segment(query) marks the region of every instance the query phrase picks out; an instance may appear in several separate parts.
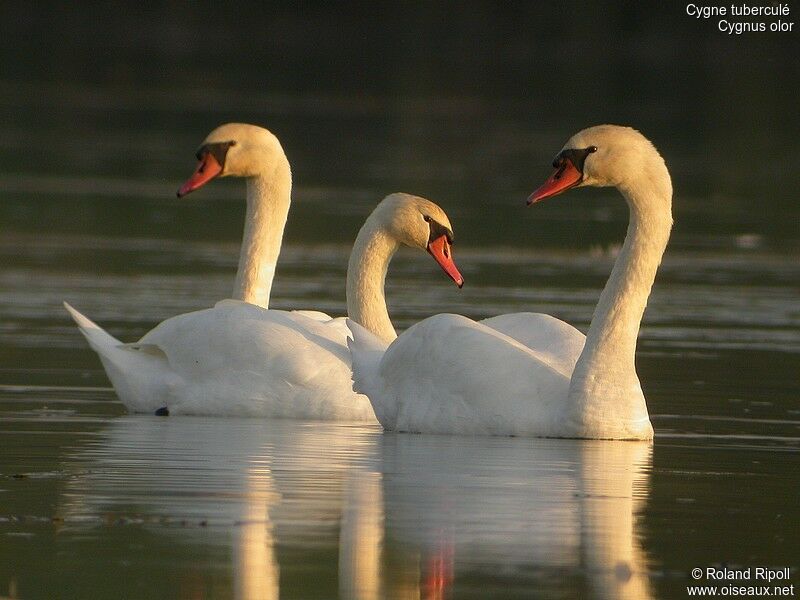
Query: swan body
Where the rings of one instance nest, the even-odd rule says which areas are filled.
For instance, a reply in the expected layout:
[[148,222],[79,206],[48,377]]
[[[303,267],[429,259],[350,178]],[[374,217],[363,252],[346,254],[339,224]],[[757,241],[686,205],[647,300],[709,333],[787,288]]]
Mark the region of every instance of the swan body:
[[351,391],[350,361],[345,343],[348,332],[343,318],[321,319],[296,311],[269,310],[238,300],[223,300],[212,308],[180,315],[162,322],[135,344],[121,344],[67,304],[68,309],[101,359],[120,399],[131,412],[152,412],[165,405],[171,414],[192,414],[374,422],[373,412],[366,398]]
[[582,130],[568,141],[554,163],[557,172],[528,200],[532,203],[577,186],[616,186],[628,201],[631,217],[626,239],[596,309],[586,338],[571,326],[547,315],[528,313],[505,315],[478,322],[456,315],[444,314],[431,317],[413,326],[389,344],[351,321],[354,389],[368,396],[384,429],[424,433],[477,434],[610,439],[651,439],[653,434],[642,389],[635,370],[634,355],[639,325],[671,228],[671,180],[663,160],[647,138],[631,128],[606,125]]
[[219,176],[245,177],[247,184],[247,213],[238,270],[231,299],[218,302],[214,307],[175,316],[161,323],[135,344],[122,344],[65,302],[67,309],[101,360],[118,395],[130,412],[240,416],[264,416],[375,422],[369,402],[350,388],[350,361],[345,345],[348,331],[344,321],[315,311],[283,311],[267,309],[275,268],[290,204],[291,178],[289,163],[277,138],[265,129],[250,124],[225,124],[211,132],[198,150],[198,168],[177,193],[180,198]]
[[[97,352],[118,395],[130,412],[288,418],[375,422],[374,414],[367,397],[352,391],[350,357],[346,342],[349,332],[344,318],[332,318],[318,311],[285,311],[266,308],[289,203],[290,177],[288,162],[276,138],[266,130],[250,125],[228,124],[213,131],[200,148],[197,172],[178,190],[181,197],[222,174],[248,177],[248,214],[233,298],[221,301],[211,308],[179,315],[162,322],[135,344],[123,344],[65,302],[65,306],[93,349]],[[380,239],[394,249],[402,243],[427,248],[431,229],[416,206],[425,202],[426,215],[434,214],[450,228],[445,215],[435,204],[398,193],[379,204],[360,234],[351,262],[353,266],[352,281],[361,283],[348,289],[348,305],[357,319],[366,318],[365,325],[375,326],[370,317],[386,306],[382,296],[366,295],[372,279],[384,277],[388,264],[371,259]],[[448,261],[432,253],[444,268]],[[385,327],[374,330],[375,334],[386,335]],[[400,218],[407,212],[412,220]]]

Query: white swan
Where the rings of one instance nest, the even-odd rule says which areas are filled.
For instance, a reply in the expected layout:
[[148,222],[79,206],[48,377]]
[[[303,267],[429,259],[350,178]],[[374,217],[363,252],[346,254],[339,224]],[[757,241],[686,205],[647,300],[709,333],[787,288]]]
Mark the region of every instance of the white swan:
[[577,186],[615,186],[626,199],[630,210],[630,221],[625,242],[598,303],[586,338],[570,325],[547,315],[527,313],[505,315],[475,322],[458,315],[445,314],[434,316],[412,326],[391,344],[380,341],[356,323],[351,323],[354,389],[369,396],[378,419],[386,430],[433,433],[480,434],[611,439],[651,439],[653,431],[634,363],[635,346],[642,315],[671,230],[671,180],[663,159],[646,138],[631,128],[607,125],[584,129],[569,140],[554,161],[555,174],[528,198],[530,204]]
[[232,176],[245,178],[247,187],[247,206],[242,244],[232,298],[267,308],[276,266],[291,200],[291,174],[289,162],[277,138],[266,129],[248,124],[230,123],[218,127],[210,133],[197,151],[198,165],[194,174],[178,189],[177,196],[181,197],[201,187],[218,176]]
[[[165,320],[135,344],[122,344],[69,305],[64,304],[101,360],[121,401],[132,412],[299,418],[374,422],[375,418],[367,398],[352,391],[350,357],[345,343],[349,333],[343,318],[333,319],[319,312],[267,310],[266,306],[289,204],[290,182],[289,164],[276,138],[268,131],[251,125],[229,124],[212,131],[198,153],[200,164],[194,175],[179,189],[179,196],[198,188],[219,174],[248,177],[248,215],[233,300],[223,300],[212,308],[181,315]],[[383,280],[391,255],[401,243],[428,250],[460,286],[461,280],[450,255],[451,227],[444,211],[429,201],[398,193],[384,200],[365,223],[354,246],[348,273],[348,309],[351,316],[381,338],[394,337],[383,294]]]

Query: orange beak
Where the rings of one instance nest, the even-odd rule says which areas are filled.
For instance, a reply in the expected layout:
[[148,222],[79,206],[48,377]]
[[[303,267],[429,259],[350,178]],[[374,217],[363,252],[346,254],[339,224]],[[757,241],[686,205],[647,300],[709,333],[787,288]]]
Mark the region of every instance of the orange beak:
[[527,200],[527,206],[563,192],[577,185],[581,182],[583,175],[574,165],[570,159],[565,158],[562,163],[550,177],[547,181],[531,194]]
[[191,177],[181,186],[177,192],[177,197],[181,197],[201,187],[219,175],[222,171],[222,167],[215,157],[209,152],[204,152],[200,158],[197,168]]
[[450,278],[454,281],[459,288],[463,287],[464,280],[453,260],[449,242],[445,234],[428,243],[427,250]]

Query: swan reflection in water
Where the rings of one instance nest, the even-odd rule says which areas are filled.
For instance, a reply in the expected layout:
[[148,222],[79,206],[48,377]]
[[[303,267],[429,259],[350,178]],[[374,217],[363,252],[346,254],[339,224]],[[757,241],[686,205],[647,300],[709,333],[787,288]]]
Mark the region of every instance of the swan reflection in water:
[[459,578],[467,573],[471,580],[497,584],[500,590],[540,590],[543,586],[559,588],[585,585],[576,589],[593,598],[651,598],[645,556],[635,533],[635,518],[647,496],[651,454],[651,443],[567,440],[536,440],[388,434],[381,439],[385,528],[388,544],[416,551],[421,564],[429,570],[421,576],[422,583],[459,586]]
[[[110,538],[120,539],[111,523],[126,525],[120,554],[127,563],[128,582],[137,574],[151,580],[153,561],[166,560],[178,589],[161,589],[165,594],[201,597],[210,589],[245,599],[278,598],[280,589],[359,599],[448,597],[451,592],[499,589],[511,594],[534,590],[560,590],[598,598],[651,598],[645,556],[636,533],[635,517],[648,495],[651,443],[384,434],[375,426],[236,419],[127,417],[115,419],[95,440],[66,454],[65,469],[71,473],[58,510],[65,521],[58,538],[65,547],[82,539],[87,568],[99,571],[91,576],[116,579],[106,556]],[[87,528],[98,541],[95,548],[86,548]]]

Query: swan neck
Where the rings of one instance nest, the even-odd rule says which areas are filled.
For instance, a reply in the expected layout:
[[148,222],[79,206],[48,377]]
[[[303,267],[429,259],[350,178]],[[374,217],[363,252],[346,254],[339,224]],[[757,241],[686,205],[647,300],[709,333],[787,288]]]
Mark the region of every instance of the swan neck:
[[625,241],[595,310],[582,353],[577,363],[570,382],[569,404],[586,417],[594,416],[607,422],[615,415],[619,420],[640,421],[650,427],[643,395],[635,369],[635,349],[641,322],[656,274],[667,244],[672,226],[671,203],[671,185],[667,174],[665,179],[650,187],[645,185],[619,186],[629,206],[630,218]]
[[242,244],[233,294],[233,298],[268,308],[271,289],[291,199],[291,177],[287,163],[279,166],[274,174],[251,177],[247,178],[247,206]]
[[360,230],[350,256],[347,275],[347,304],[348,316],[388,344],[398,337],[389,317],[384,291],[386,274],[392,257],[399,247],[397,240],[378,224],[372,215]]

